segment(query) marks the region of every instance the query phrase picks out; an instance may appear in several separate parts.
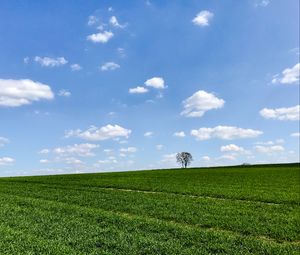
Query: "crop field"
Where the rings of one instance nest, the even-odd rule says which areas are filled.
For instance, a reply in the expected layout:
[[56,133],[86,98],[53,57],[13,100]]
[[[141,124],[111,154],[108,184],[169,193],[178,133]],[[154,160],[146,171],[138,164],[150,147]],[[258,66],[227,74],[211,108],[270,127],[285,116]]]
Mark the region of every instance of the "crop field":
[[284,164],[282,165],[267,165],[209,168],[178,169],[109,173],[0,178],[0,254],[54,254],[124,254],[128,255],[139,254],[259,254],[300,254],[300,207],[299,203],[300,183],[300,175],[299,164]]

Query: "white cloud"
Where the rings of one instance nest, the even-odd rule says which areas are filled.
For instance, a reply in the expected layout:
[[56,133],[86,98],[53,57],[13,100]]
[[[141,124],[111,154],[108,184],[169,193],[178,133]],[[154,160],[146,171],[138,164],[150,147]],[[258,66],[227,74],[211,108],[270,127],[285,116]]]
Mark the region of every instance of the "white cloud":
[[109,22],[112,26],[120,28],[124,28],[128,25],[126,24],[121,25],[118,21],[117,17],[116,16],[112,16],[109,20]]
[[207,26],[209,25],[209,21],[213,18],[214,14],[206,10],[202,10],[204,11],[199,12],[196,16],[192,21],[195,25],[202,26]]
[[91,26],[97,23],[98,22],[98,18],[96,16],[92,15],[91,14],[88,18],[88,23],[87,21],[88,26]]
[[78,64],[72,64],[70,67],[72,71],[78,71],[82,70],[82,67]]
[[144,135],[145,137],[149,137],[153,136],[154,133],[149,131],[150,132],[145,132]]
[[85,140],[96,141],[111,139],[119,137],[124,137],[128,138],[131,133],[131,130],[122,127],[118,125],[111,125],[109,124],[100,128],[99,128],[95,126],[91,126],[91,127],[84,131],[80,130],[81,129],[67,131],[65,137],[71,137],[73,136],[81,138]]
[[24,64],[28,64],[30,60],[30,58],[29,57],[25,57],[23,60]]
[[95,33],[97,34],[92,34],[88,36],[87,35],[87,40],[91,41],[95,43],[106,43],[115,35],[110,31],[103,31],[105,32]]
[[284,151],[284,147],[280,145],[276,145],[268,146],[257,145],[256,147],[255,145],[255,150],[260,153],[263,153],[270,154],[278,152],[282,152]]
[[63,57],[52,58],[48,57],[41,57],[37,56],[33,59],[37,62],[42,66],[47,67],[56,67],[64,65],[68,63],[68,61]]
[[1,158],[0,159],[0,166],[3,165],[9,165],[14,163],[16,161],[12,158],[8,157],[3,157]]
[[100,69],[101,71],[105,71],[114,70],[120,68],[120,65],[116,63],[112,62],[107,62],[101,66]]
[[82,161],[74,157],[66,157],[68,158],[64,158],[61,160],[67,164],[75,165],[79,165],[84,164]]
[[270,0],[257,0],[255,4],[255,7],[265,7],[269,5],[270,4]]
[[293,133],[289,136],[296,137],[300,137],[300,133],[298,132],[294,132],[296,133]]
[[39,162],[43,164],[49,163],[51,162],[47,159],[41,159]]
[[70,97],[71,96],[71,92],[68,91],[64,89],[63,89],[58,92],[58,96],[66,97]]
[[210,157],[208,156],[204,156],[203,155],[202,160],[206,161],[210,161]]
[[133,153],[137,152],[137,148],[135,147],[130,147],[126,148],[121,148],[120,151],[122,153]]
[[220,150],[223,152],[243,152],[245,151],[243,147],[240,147],[234,144],[227,144],[229,145],[221,146]]
[[54,149],[53,148],[53,153],[57,154],[61,156],[75,155],[83,157],[95,156],[95,154],[93,151],[94,149],[99,148],[99,145],[86,143],[82,143],[84,144],[78,144],[70,145],[63,147],[58,147]]
[[35,101],[46,100],[50,100],[54,98],[54,95],[49,86],[45,84],[27,79],[16,80],[10,79],[0,79],[0,106],[12,107],[16,107],[30,104]]
[[186,136],[184,132],[185,131],[181,131],[179,132],[175,132],[173,135],[177,137],[185,137]]
[[39,151],[39,154],[46,154],[50,153],[50,150],[48,149],[41,149],[43,150]]
[[279,108],[273,109],[269,108],[265,108],[260,111],[260,115],[265,118],[268,119],[286,120],[290,120],[295,121],[300,119],[300,105],[295,105],[297,106],[286,108]]
[[147,93],[148,91],[148,89],[144,87],[137,86],[136,88],[130,88],[129,91],[130,94],[138,94]]
[[292,68],[287,68],[284,70],[283,70],[281,75],[278,74],[274,76],[273,80],[272,78],[272,83],[292,84],[295,83],[299,82],[300,67],[300,63],[296,63]]
[[207,140],[213,138],[218,138],[226,140],[238,139],[245,138],[253,138],[258,136],[262,134],[264,132],[257,130],[249,129],[245,129],[237,127],[231,126],[217,126],[213,128],[201,128],[197,130],[191,130],[191,135],[196,137],[197,140]]
[[0,147],[2,147],[6,144],[9,143],[9,139],[8,139],[4,137],[0,137]]
[[159,144],[157,145],[156,146],[157,151],[158,150],[162,150],[164,146],[160,144]]
[[146,86],[151,87],[158,89],[163,89],[165,88],[164,79],[161,77],[153,77],[153,78],[146,80],[145,83]]
[[285,142],[284,139],[276,139],[275,141],[271,141],[261,142],[257,142],[254,144],[259,145],[270,145],[279,144],[283,144]]
[[180,114],[187,117],[202,117],[206,111],[214,109],[222,108],[226,102],[222,99],[217,98],[214,94],[201,90],[200,90],[196,92],[192,95],[192,96],[183,101],[184,110]]

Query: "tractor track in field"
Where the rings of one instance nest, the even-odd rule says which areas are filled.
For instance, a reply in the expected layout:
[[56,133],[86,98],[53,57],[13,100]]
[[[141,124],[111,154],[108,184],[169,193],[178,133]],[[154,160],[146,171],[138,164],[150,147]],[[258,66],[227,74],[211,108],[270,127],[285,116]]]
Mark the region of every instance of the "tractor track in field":
[[234,236],[243,238],[248,237],[264,242],[271,243],[275,243],[281,245],[296,245],[300,250],[300,240],[291,241],[273,238],[268,236],[262,235],[246,234],[238,231],[234,231],[220,228],[216,227],[196,225],[185,223],[183,223],[172,220],[161,219],[149,216],[142,216],[135,214],[122,211],[118,211],[108,210],[100,208],[94,207],[88,207],[76,204],[59,201],[48,199],[24,196],[6,193],[1,193],[10,196],[16,197],[34,202],[41,201],[47,202],[55,206],[59,205],[63,206],[67,205],[76,209],[80,208],[81,210],[90,211],[95,212],[93,211],[98,211],[103,212],[108,214],[112,214],[128,219],[145,221],[149,223],[155,223],[153,224],[163,223],[171,226],[180,228],[185,229],[197,230],[208,231],[218,233],[223,233],[229,236]]
[[[79,190],[77,191],[83,190],[89,192],[97,192],[100,190],[121,191],[122,192],[131,192],[149,194],[156,194],[169,195],[187,197],[193,198],[197,198],[202,199],[200,198],[208,199],[226,201],[234,201],[246,203],[254,203],[273,206],[288,205],[297,205],[299,204],[291,203],[279,202],[267,201],[257,200],[245,198],[224,197],[218,196],[200,195],[196,195],[185,193],[176,192],[160,191],[143,190],[113,187],[93,186],[89,186],[83,185],[79,187],[75,185],[73,186],[68,186],[68,188],[67,188],[60,184],[54,183],[51,185],[40,182],[16,182],[18,183],[27,184],[33,184],[52,189],[56,189],[73,190]],[[16,183],[14,180],[14,182],[8,182],[11,183]]]

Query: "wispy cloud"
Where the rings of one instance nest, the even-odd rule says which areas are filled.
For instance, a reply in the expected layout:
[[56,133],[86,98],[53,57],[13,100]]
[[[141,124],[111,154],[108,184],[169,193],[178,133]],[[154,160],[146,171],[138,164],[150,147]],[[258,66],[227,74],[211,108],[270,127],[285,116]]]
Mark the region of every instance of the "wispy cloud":
[[56,67],[64,65],[68,63],[68,61],[63,57],[52,58],[48,57],[44,57],[36,56],[34,59],[34,61],[40,64],[41,66],[46,67]]
[[112,62],[107,62],[103,64],[100,68],[101,71],[110,71],[115,70],[120,68],[120,65],[116,63]]

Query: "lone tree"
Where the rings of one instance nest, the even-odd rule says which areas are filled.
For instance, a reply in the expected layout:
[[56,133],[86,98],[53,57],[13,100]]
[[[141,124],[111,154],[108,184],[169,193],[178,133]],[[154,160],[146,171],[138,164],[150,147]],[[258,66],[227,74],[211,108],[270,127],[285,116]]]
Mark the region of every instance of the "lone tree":
[[192,155],[188,152],[179,152],[181,153],[177,153],[176,157],[177,163],[181,165],[184,169],[185,168],[190,164],[193,159]]

